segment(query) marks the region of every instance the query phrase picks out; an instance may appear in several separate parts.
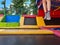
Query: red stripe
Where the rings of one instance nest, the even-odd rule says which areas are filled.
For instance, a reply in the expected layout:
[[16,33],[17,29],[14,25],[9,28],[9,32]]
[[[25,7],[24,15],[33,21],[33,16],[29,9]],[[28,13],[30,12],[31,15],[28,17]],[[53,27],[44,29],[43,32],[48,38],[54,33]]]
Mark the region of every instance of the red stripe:
[[35,15],[23,15],[23,17],[28,18],[35,18],[37,16]]

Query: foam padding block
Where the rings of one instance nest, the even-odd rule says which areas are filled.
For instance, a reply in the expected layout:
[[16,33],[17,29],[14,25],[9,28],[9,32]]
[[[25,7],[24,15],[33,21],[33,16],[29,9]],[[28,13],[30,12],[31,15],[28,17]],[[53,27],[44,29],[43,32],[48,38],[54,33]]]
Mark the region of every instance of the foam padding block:
[[43,17],[36,17],[37,22],[38,26],[45,26],[44,20]]
[[8,23],[4,22],[0,22],[0,27],[6,27],[6,24]]
[[35,15],[25,15],[22,17],[29,18],[35,18],[37,16]]
[[1,29],[0,34],[13,34],[11,35],[15,34],[19,35],[17,34],[35,34],[33,35],[37,34],[35,35],[40,34],[46,34],[44,35],[49,34],[54,34],[53,31],[47,30],[40,30],[40,29],[38,30],[34,29],[36,30],[32,29],[33,30],[29,29],[20,29],[14,30],[8,29],[10,30],[4,29],[6,30],[2,30]]
[[8,22],[6,26],[9,27],[18,27],[19,25],[19,23],[15,22],[10,22],[9,24]]
[[7,15],[6,18],[6,22],[19,22],[20,19],[20,15]]

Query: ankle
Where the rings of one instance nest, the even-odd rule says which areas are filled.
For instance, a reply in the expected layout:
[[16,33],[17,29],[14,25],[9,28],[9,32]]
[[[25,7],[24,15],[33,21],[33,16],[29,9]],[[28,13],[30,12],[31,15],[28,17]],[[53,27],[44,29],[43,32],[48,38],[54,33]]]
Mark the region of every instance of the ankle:
[[47,12],[45,12],[45,15],[47,15]]
[[47,13],[50,13],[50,11],[47,11]]

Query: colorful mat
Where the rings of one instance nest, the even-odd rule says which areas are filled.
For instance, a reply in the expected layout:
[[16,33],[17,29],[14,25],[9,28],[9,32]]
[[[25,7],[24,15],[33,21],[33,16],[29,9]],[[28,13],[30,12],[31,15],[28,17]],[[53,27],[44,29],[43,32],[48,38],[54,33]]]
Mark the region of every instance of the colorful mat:
[[56,28],[46,27],[40,27],[40,29],[44,29],[52,31],[54,34],[55,35],[59,37],[60,37],[60,28]]

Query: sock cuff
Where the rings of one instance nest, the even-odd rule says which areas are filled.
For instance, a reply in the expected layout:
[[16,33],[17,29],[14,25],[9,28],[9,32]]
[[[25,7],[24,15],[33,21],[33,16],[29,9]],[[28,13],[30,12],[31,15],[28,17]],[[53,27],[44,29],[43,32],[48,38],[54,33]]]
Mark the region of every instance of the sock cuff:
[[49,12],[51,11],[46,11]]
[[45,14],[47,13],[46,11]]

